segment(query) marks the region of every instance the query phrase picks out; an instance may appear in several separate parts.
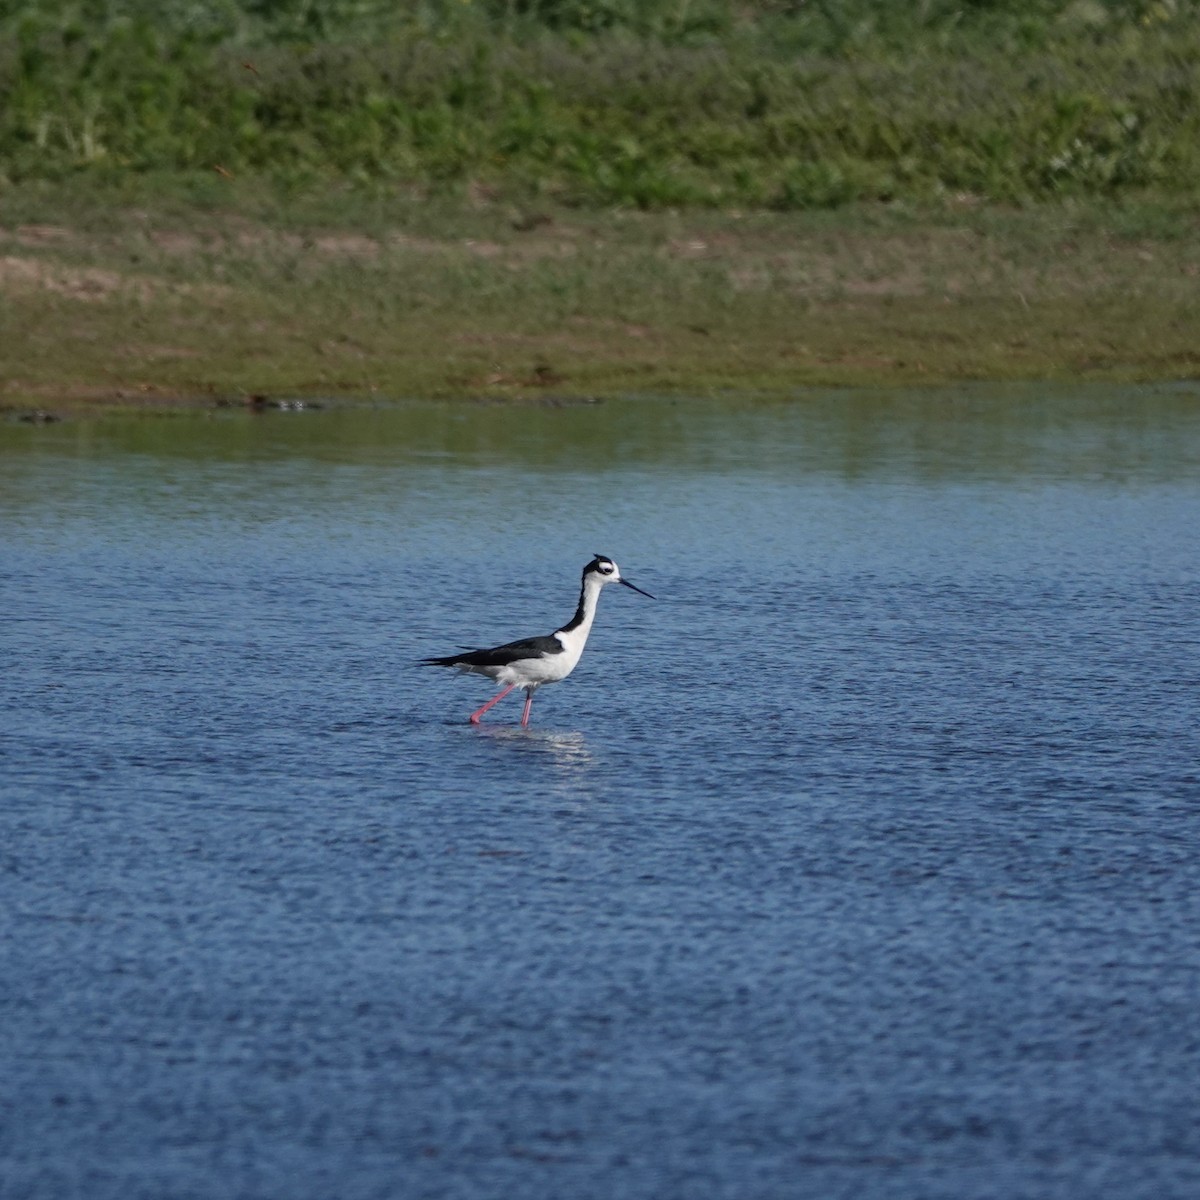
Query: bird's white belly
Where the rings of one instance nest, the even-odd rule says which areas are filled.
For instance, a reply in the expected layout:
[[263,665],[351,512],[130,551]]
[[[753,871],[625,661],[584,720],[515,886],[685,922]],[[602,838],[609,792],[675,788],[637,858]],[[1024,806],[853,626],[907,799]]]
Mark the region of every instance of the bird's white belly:
[[580,655],[567,649],[563,653],[515,661],[500,668],[495,677],[500,684],[515,684],[526,687],[536,687],[562,680],[571,672],[578,663]]
[[501,667],[496,677],[498,683],[518,683],[524,688],[537,688],[546,683],[558,683],[558,679],[565,679],[575,668],[575,662],[571,662],[564,654],[555,654],[552,659],[523,659]]

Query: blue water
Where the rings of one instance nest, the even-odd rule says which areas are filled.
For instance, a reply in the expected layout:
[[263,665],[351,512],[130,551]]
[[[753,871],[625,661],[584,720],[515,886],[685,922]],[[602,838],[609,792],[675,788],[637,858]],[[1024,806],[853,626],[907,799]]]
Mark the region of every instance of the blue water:
[[[1181,1198],[1200,1191],[1200,402],[1188,389],[1046,394],[1038,391],[814,396],[792,405],[647,401],[576,407],[356,409],[0,425],[0,1194],[7,1200],[522,1198]],[[551,630],[572,614],[581,566],[600,551],[657,600],[610,588],[579,670],[537,696],[527,732],[516,692],[474,729],[464,721],[491,685],[414,665],[419,657]]]

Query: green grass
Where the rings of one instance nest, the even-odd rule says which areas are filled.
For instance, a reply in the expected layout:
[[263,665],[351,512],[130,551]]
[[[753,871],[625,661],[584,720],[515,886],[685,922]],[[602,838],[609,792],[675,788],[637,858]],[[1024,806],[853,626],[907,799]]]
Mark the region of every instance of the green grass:
[[468,396],[565,398],[635,392],[695,394],[729,390],[784,394],[808,385],[937,383],[955,380],[1194,378],[1200,371],[1200,227],[1186,210],[1073,206],[1025,211],[972,206],[932,211],[873,205],[809,214],[606,211],[523,207],[475,199],[433,206],[414,196],[383,204],[346,191],[287,201],[237,181],[224,187],[225,207],[203,207],[194,196],[86,191],[81,198],[39,183],[0,196],[0,342],[5,346],[0,401],[10,407],[100,401],[130,403],[245,396]]
[[227,0],[200,6],[178,0],[0,0],[0,387],[6,403],[270,394],[571,396],[643,391],[787,391],[809,384],[903,384],[961,379],[1194,378],[1200,229],[1200,6],[1196,0],[460,0]]
[[200,171],[267,178],[297,190],[337,183],[386,194],[412,186],[431,196],[482,188],[504,198],[588,207],[818,209],[869,201],[941,203],[960,195],[1005,204],[1153,194],[1164,201],[1200,195],[1200,12],[1194,0],[955,3],[932,0],[905,6],[879,0],[721,2],[704,0],[459,0],[398,5],[366,0],[196,6],[0,1],[0,177],[11,183]]

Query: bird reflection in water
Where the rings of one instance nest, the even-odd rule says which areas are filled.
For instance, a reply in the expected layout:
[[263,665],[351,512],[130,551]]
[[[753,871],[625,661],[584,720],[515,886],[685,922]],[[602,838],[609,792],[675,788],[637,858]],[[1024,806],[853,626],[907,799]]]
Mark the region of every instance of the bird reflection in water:
[[482,736],[490,742],[524,756],[527,766],[538,759],[554,769],[554,777],[545,781],[561,786],[571,784],[573,795],[584,791],[591,792],[595,776],[595,757],[582,730],[556,732],[526,728],[482,725],[475,729],[475,736]]

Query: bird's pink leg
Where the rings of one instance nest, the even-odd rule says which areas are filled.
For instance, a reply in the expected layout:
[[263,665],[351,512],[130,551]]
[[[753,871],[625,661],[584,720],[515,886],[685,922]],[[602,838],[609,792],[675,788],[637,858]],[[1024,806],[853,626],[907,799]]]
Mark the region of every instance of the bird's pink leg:
[[477,710],[470,715],[469,719],[471,724],[479,724],[484,713],[485,713],[516,687],[515,683],[507,686]]
[[528,726],[533,697],[534,693],[533,689],[528,689],[521,722],[521,727],[527,727]]

